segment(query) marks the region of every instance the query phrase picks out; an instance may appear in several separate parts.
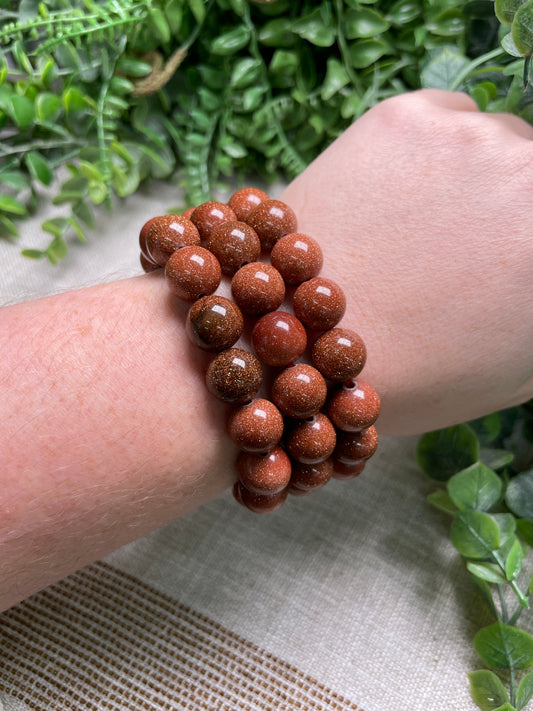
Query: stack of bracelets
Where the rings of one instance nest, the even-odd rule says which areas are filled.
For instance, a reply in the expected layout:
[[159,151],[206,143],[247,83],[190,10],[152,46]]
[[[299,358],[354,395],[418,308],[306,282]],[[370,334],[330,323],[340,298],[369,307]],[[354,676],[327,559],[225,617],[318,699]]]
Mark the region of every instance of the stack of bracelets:
[[[318,276],[324,262],[319,244],[310,236],[297,232],[296,215],[288,205],[255,188],[244,188],[234,193],[227,204],[211,200],[181,214],[152,217],[140,230],[141,265],[147,273],[163,267],[169,291],[181,300],[192,303],[184,325],[191,341],[203,350],[216,353],[206,372],[206,388],[218,399],[233,406],[226,423],[229,436],[240,451],[236,460],[238,479],[233,492],[238,502],[257,513],[273,511],[285,501],[287,494],[302,495],[327,483],[330,478],[347,479],[359,475],[378,445],[374,425],[381,405],[376,391],[365,382],[356,379],[366,362],[366,348],[361,338],[351,330],[337,327],[345,312],[346,300],[343,291],[334,281]],[[248,317],[256,318],[251,337],[253,351],[236,347]],[[224,274],[231,278],[232,300],[216,293]],[[270,400],[256,395],[265,385],[263,366],[270,367]],[[293,314],[279,309],[291,289]],[[311,364],[300,361],[307,349]],[[270,263],[258,260],[270,252]]]

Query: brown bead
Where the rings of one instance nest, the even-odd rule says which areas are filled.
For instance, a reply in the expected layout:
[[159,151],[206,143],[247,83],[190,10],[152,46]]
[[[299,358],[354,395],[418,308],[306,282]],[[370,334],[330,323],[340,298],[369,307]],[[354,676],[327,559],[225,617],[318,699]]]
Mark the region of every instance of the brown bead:
[[298,493],[302,491],[309,491],[323,486],[331,479],[333,472],[333,462],[331,457],[323,461],[313,464],[305,464],[298,462],[294,462],[292,466],[292,472],[290,484],[290,493]]
[[184,211],[182,216],[190,220],[191,216],[195,209],[195,207],[193,206]]
[[233,275],[243,265],[250,262],[254,262],[259,258],[261,251],[261,243],[254,229],[245,223],[237,221],[227,221],[214,228],[207,239],[205,245],[217,258],[221,265],[222,272],[227,275]]
[[235,274],[232,280],[231,287],[233,298],[243,312],[249,315],[261,315],[279,308],[285,296],[285,284],[280,274],[275,268],[268,264],[260,262],[252,262],[241,267]]
[[146,233],[146,254],[153,261],[163,267],[165,266],[171,254],[182,247],[200,244],[200,236],[197,229],[191,222],[182,216],[174,215],[164,215],[156,218],[149,227]]
[[264,315],[256,322],[252,334],[252,344],[259,359],[267,365],[280,367],[285,366],[299,358],[306,348],[307,336],[303,325],[291,314],[281,311],[276,311]]
[[282,506],[287,497],[287,489],[276,494],[268,495],[258,494],[248,491],[239,481],[234,485],[233,492],[234,498],[242,505],[255,513],[270,513]]
[[221,279],[221,270],[218,261],[214,255],[206,249],[200,246],[192,246],[179,249],[172,254],[168,260],[165,269],[165,278],[170,291],[179,298],[186,301],[194,301],[203,295],[213,293],[219,286]]
[[282,436],[284,424],[282,415],[276,406],[268,400],[261,398],[256,398],[251,402],[236,409],[228,416],[227,428],[229,436],[239,449],[248,452],[264,452],[268,451],[278,444]]
[[354,332],[348,329],[334,328],[321,335],[313,345],[312,354],[313,365],[327,378],[338,381],[345,381],[355,377],[361,372],[366,361],[366,348],[361,338]]
[[262,382],[262,370],[260,362],[251,352],[237,348],[231,348],[217,355],[209,364],[206,375],[206,384],[209,391],[220,400],[233,404],[242,404],[252,399],[260,389]]
[[285,416],[299,418],[305,418],[316,414],[323,406],[327,396],[327,388],[325,380],[318,370],[307,364],[301,363],[287,367],[274,380],[271,393],[273,401]]
[[245,221],[254,228],[258,235],[263,249],[270,250],[279,239],[286,234],[296,231],[297,225],[296,215],[290,206],[279,200],[265,200],[256,207],[250,214]]
[[315,277],[303,283],[296,289],[293,299],[293,306],[295,314],[308,329],[315,330],[328,330],[337,325],[344,315],[346,307],[346,300],[343,290],[332,280],[319,277]]
[[265,454],[258,454],[242,452],[237,456],[236,465],[240,483],[249,491],[258,494],[275,494],[285,490],[289,483],[291,474],[291,462],[285,451],[278,445]]
[[365,461],[361,461],[354,464],[350,466],[339,462],[334,460],[334,467],[332,477],[339,480],[346,480],[355,478],[360,475],[363,471],[365,467]]
[[338,388],[332,395],[328,404],[328,414],[334,425],[342,431],[358,431],[368,427],[376,421],[380,411],[380,399],[374,388],[364,381],[351,379]]
[[375,453],[378,443],[378,436],[375,427],[371,426],[359,432],[346,432],[338,431],[337,444],[335,448],[334,457],[335,461],[348,466],[352,466],[371,457]]
[[235,192],[228,201],[228,205],[232,208],[239,221],[246,221],[251,212],[262,202],[269,199],[268,194],[257,188],[250,187],[241,189]]
[[140,255],[140,262],[143,269],[147,274],[162,268],[150,260],[141,252]]
[[272,248],[271,257],[271,262],[279,271],[287,284],[299,284],[319,274],[323,264],[323,258],[322,251],[317,241],[310,236],[300,233],[290,233],[280,238]]
[[298,422],[290,431],[286,440],[287,451],[295,461],[305,464],[313,464],[326,460],[334,451],[336,440],[336,434],[335,429],[327,416],[322,413],[318,413],[311,418]]
[[210,295],[198,299],[191,307],[186,318],[186,331],[191,341],[204,350],[214,352],[219,352],[233,346],[240,337],[243,330],[243,318],[238,306],[229,299],[218,295]]
[[147,233],[152,224],[161,216],[155,216],[145,222],[140,231],[139,236],[139,244],[141,253],[146,259],[148,261],[155,263],[149,254],[147,249],[146,240]]
[[213,230],[221,224],[227,221],[234,221],[237,219],[235,214],[229,206],[223,203],[214,201],[209,201],[202,204],[195,208],[190,218],[191,222],[197,227],[202,241],[206,241]]

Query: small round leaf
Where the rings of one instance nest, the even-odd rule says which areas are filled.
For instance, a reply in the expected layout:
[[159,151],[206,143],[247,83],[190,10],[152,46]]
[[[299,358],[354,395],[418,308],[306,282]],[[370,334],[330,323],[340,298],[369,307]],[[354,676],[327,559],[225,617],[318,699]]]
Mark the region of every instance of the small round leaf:
[[480,630],[474,638],[474,646],[481,659],[487,666],[498,669],[525,669],[533,666],[533,637],[528,633],[515,627],[509,626],[499,621]]

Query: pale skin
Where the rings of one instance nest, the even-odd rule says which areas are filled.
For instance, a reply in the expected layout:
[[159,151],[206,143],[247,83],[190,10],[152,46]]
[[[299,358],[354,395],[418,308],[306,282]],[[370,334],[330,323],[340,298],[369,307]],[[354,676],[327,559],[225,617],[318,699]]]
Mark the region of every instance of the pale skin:
[[[533,129],[513,116],[481,115],[467,96],[429,90],[388,100],[362,117],[280,196],[296,210],[300,230],[318,238],[325,254],[324,274],[344,286],[349,306],[343,323],[361,334],[370,353],[363,375],[381,393],[383,406],[378,431],[384,434],[414,434],[465,420],[525,401],[533,396],[533,245],[532,232]],[[235,452],[224,431],[224,406],[207,393],[202,376],[203,356],[189,344],[182,325],[185,308],[171,299],[160,274],[152,274],[4,308],[0,312],[1,455],[0,526],[0,609],[4,609],[58,579],[210,499],[233,485]]]

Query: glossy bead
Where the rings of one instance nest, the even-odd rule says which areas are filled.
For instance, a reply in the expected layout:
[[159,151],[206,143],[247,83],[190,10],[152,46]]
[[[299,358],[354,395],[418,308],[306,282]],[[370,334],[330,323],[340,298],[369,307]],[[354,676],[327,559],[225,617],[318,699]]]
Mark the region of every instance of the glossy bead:
[[191,216],[195,209],[195,207],[193,206],[184,211],[182,215],[185,218],[190,220]]
[[162,268],[150,260],[141,252],[140,255],[140,262],[141,266],[146,273],[149,273]]
[[284,415],[297,418],[305,418],[316,414],[324,405],[327,395],[327,385],[322,375],[313,367],[306,364],[301,363],[287,367],[273,381],[271,393],[273,401]]
[[244,313],[250,315],[260,315],[277,310],[282,303],[285,296],[285,284],[279,272],[269,264],[258,262],[253,262],[242,267],[235,273],[231,283],[232,294],[235,301]]
[[249,491],[258,494],[275,494],[284,490],[289,484],[291,473],[291,462],[285,451],[278,445],[265,454],[257,454],[242,452],[237,456],[236,465],[240,483]]
[[313,365],[327,378],[338,381],[345,381],[355,377],[361,372],[366,361],[366,348],[361,338],[354,332],[348,329],[334,328],[321,335],[313,345],[312,354]]
[[227,423],[228,434],[236,446],[240,449],[247,452],[265,452],[276,446],[282,437],[284,424],[282,415],[276,406],[268,400],[261,398],[256,398],[251,402],[236,409],[230,413]]
[[267,365],[280,367],[285,366],[299,358],[306,348],[307,338],[306,332],[302,324],[291,314],[281,311],[276,311],[264,315],[256,322],[252,334],[252,344],[258,358]]
[[340,480],[346,480],[355,478],[361,474],[365,467],[365,461],[358,462],[350,466],[334,460],[332,478]]
[[194,301],[201,296],[213,293],[219,286],[221,279],[221,268],[215,256],[205,248],[198,246],[190,246],[179,249],[172,254],[166,263],[165,274],[166,282],[171,292],[182,300],[189,301]]
[[227,221],[214,228],[207,239],[205,245],[217,258],[220,263],[222,272],[227,275],[233,275],[242,266],[250,262],[254,262],[259,258],[261,251],[261,243],[254,229],[245,223],[237,221]]
[[323,258],[322,251],[317,241],[310,236],[300,233],[290,233],[280,238],[272,248],[271,257],[271,264],[278,269],[287,284],[299,284],[319,274],[323,264]]
[[335,429],[327,416],[322,413],[318,413],[312,417],[301,421],[291,428],[286,440],[286,448],[291,457],[298,462],[305,464],[314,464],[325,460],[334,452],[336,441],[336,434]]
[[196,345],[206,351],[219,352],[233,346],[240,337],[243,330],[243,318],[238,306],[229,299],[218,295],[210,295],[201,298],[194,302],[188,313],[186,321],[186,331],[191,341]]
[[241,189],[235,192],[228,201],[228,205],[232,208],[239,221],[246,221],[251,212],[262,202],[269,199],[268,194],[258,188],[251,187]]
[[344,315],[346,307],[346,300],[343,290],[332,280],[319,277],[315,277],[301,284],[294,293],[293,302],[294,313],[305,326],[312,330],[328,330],[337,325]]
[[338,431],[337,436],[337,442],[334,454],[334,460],[348,466],[354,465],[369,458],[375,453],[378,443],[378,436],[374,426],[371,426],[359,432],[346,432]]
[[182,247],[200,244],[200,236],[195,226],[188,220],[182,216],[174,215],[165,215],[156,218],[149,227],[146,233],[146,254],[153,261],[163,267],[165,266],[171,254]]
[[251,352],[237,348],[231,348],[217,355],[209,364],[206,375],[206,384],[209,392],[220,400],[232,404],[241,404],[249,401],[256,395],[262,385],[262,370],[260,362]]
[[251,212],[246,221],[250,225],[254,228],[258,235],[264,250],[270,250],[279,239],[286,234],[296,231],[297,225],[296,215],[290,206],[279,200],[266,200],[261,203]]
[[234,485],[233,494],[236,501],[253,512],[261,514],[266,513],[270,513],[281,507],[287,497],[287,489],[276,494],[268,495],[258,494],[248,491],[239,481]]
[[141,253],[146,259],[148,261],[155,263],[149,254],[147,249],[146,240],[147,233],[149,229],[154,222],[162,216],[155,216],[145,222],[141,229],[139,233],[139,244]]
[[[292,472],[289,493],[299,493],[299,491],[309,491],[323,486],[331,479],[333,472],[333,462],[331,457],[323,461],[313,464],[305,464],[297,462],[293,462],[292,467]],[[296,488],[296,492],[292,491]]]
[[334,425],[342,431],[358,431],[368,427],[376,421],[380,411],[380,399],[374,388],[364,381],[352,379],[340,386],[332,395],[328,403],[328,414]]
[[197,227],[202,241],[206,241],[213,230],[221,224],[227,221],[234,221],[237,219],[235,214],[231,208],[226,204],[215,201],[209,201],[202,204],[195,208],[190,218],[191,222]]

